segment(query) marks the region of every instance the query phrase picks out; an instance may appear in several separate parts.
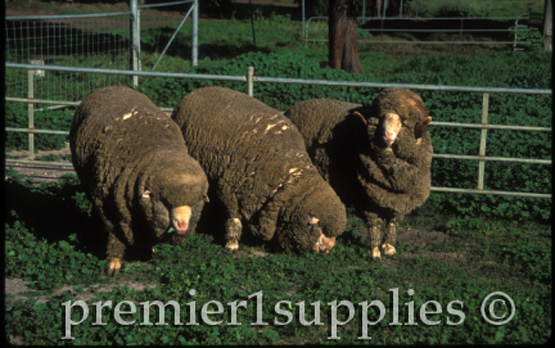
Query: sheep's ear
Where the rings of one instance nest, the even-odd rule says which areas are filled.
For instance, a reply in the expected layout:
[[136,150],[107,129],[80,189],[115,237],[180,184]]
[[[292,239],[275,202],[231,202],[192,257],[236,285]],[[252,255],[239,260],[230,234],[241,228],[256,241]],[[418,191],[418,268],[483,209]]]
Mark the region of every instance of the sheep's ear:
[[432,117],[429,117],[429,116],[425,118],[417,123],[415,127],[415,138],[418,139],[422,137],[426,131],[430,122],[432,121]]
[[209,197],[207,196],[209,195],[205,195],[203,196],[203,200],[205,203],[209,203],[210,201]]
[[311,224],[309,225],[314,225],[318,223],[319,221],[319,219],[313,216],[312,218],[311,216],[309,223]]
[[145,199],[150,199],[151,191],[147,190],[142,194],[142,198]]
[[354,111],[353,114],[359,118],[363,122],[364,126],[367,126],[367,121],[363,115],[357,111]]

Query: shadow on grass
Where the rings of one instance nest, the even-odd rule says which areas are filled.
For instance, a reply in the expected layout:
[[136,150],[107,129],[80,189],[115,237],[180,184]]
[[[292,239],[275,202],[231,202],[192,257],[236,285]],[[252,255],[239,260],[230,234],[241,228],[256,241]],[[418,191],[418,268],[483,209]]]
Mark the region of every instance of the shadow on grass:
[[10,226],[17,221],[22,222],[29,231],[39,239],[44,239],[50,243],[54,243],[63,240],[68,240],[71,234],[76,233],[78,238],[77,248],[85,252],[89,252],[100,258],[105,257],[101,247],[103,243],[102,238],[98,238],[94,231],[99,227],[88,214],[85,201],[79,199],[82,190],[75,176],[71,175],[65,176],[57,182],[49,185],[41,184],[37,187],[37,182],[22,179],[16,176],[11,178],[8,173],[8,178],[5,182],[5,190],[6,202],[4,210],[6,224]]

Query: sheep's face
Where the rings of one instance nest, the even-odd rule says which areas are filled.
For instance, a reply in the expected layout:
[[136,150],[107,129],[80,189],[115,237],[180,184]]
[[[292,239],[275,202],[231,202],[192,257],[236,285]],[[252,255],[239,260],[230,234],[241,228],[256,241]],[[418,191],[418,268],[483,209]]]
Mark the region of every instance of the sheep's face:
[[[398,114],[403,128],[408,128],[416,140],[419,145],[421,142],[420,138],[427,132],[428,124],[433,120],[428,114],[425,106],[420,96],[407,89],[392,88],[384,90],[374,103],[374,107],[380,114],[382,118],[387,117],[387,112],[391,112]],[[386,139],[386,143],[389,145],[393,144]]]
[[319,252],[321,251],[328,254],[330,250],[334,247],[335,243],[335,237],[328,237],[323,234],[322,228],[318,226],[319,219],[315,217],[311,217],[309,223],[309,224],[319,232],[319,236],[318,239],[312,248],[313,251]]
[[189,226],[191,217],[193,212],[192,207],[188,205],[184,205],[176,207],[169,207],[167,203],[159,199],[150,190],[146,190],[140,197],[140,203],[147,218],[147,221],[151,229],[157,237],[164,233],[168,228],[173,227],[176,233],[181,234],[185,234]]
[[156,174],[147,181],[144,186],[144,190],[139,197],[139,204],[142,208],[143,213],[152,233],[159,239],[168,229],[173,228],[176,234],[183,235],[191,233],[190,226],[194,225],[196,219],[200,217],[200,213],[204,205],[208,200],[207,195],[208,185],[203,176],[196,177],[191,175],[184,175],[180,173],[175,175],[170,175],[170,171],[162,170],[158,170]]
[[[320,225],[319,218],[307,216],[306,219],[306,223],[288,223],[280,225],[276,230],[276,236],[281,247],[287,252],[294,252],[298,253],[303,252],[307,252],[313,250],[317,252],[323,252],[327,254],[335,246],[335,237],[328,237],[324,235],[322,227]],[[300,220],[304,222],[304,218]]]
[[398,114],[394,113],[386,113],[381,119],[381,130],[380,134],[381,134],[383,140],[387,146],[391,146],[395,142],[400,131],[403,125],[402,121]]
[[183,206],[177,207],[170,210],[170,222],[172,226],[178,234],[184,234],[187,230],[189,226],[189,221],[192,215],[192,211],[191,206],[185,205]]

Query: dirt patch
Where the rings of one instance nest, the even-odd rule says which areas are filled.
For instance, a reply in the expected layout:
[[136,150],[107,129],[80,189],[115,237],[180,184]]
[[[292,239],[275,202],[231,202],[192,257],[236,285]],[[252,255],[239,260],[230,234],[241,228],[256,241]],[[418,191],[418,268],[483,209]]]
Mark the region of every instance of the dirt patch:
[[449,236],[442,232],[421,230],[409,228],[399,228],[397,232],[397,241],[403,242],[405,244],[409,244],[410,248],[406,251],[412,252],[420,248],[423,248],[427,246],[439,244],[444,243],[450,243],[450,239]]
[[50,298],[58,296],[67,291],[72,294],[75,300],[80,300],[87,301],[97,296],[96,293],[101,292],[111,292],[117,287],[124,287],[138,291],[143,291],[146,289],[153,289],[157,286],[154,284],[148,284],[136,282],[128,280],[120,280],[113,284],[95,284],[88,287],[81,292],[75,291],[73,285],[64,285],[57,288],[47,295],[38,290],[32,289],[29,286],[30,282],[19,278],[15,278],[5,277],[5,294],[6,306],[18,300],[24,300],[30,297],[34,298],[37,302],[46,303]]
[[447,234],[440,232],[407,228],[405,229],[399,229],[397,241],[409,245],[409,249],[404,252],[405,256],[410,258],[424,255],[432,259],[453,264],[459,266],[464,266],[470,264],[470,258],[466,253],[460,252],[449,252],[431,251],[430,249],[435,245],[451,243],[451,239]]

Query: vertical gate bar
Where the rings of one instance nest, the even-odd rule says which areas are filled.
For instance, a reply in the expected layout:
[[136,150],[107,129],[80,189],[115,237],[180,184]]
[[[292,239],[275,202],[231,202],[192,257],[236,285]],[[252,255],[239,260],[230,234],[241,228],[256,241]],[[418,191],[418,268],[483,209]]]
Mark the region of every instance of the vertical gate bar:
[[[141,24],[141,18],[140,20],[141,12],[140,10],[137,6],[136,17],[136,39],[135,39],[137,43],[136,50],[137,67],[138,71],[142,71],[141,54],[141,30],[140,32]],[[137,83],[136,85],[138,86],[139,81],[137,76]]]
[[304,38],[305,36],[305,46],[306,44],[306,37],[305,20],[305,0],[301,0],[302,19],[302,34]]
[[250,66],[249,66],[247,70],[247,87],[248,95],[252,97],[253,97],[253,83],[254,67]]
[[365,22],[365,18],[366,4],[366,0],[363,0],[362,9],[362,24],[366,23]]
[[[130,18],[130,33],[131,37],[130,48],[130,70],[134,71],[138,71],[138,62],[140,42],[138,20],[138,11],[137,0],[130,0],[129,4],[131,13]],[[138,87],[138,76],[134,75],[132,78],[132,84]]]
[[[489,93],[483,93],[482,121],[481,122],[482,125],[487,125],[488,123],[489,96]],[[480,159],[479,163],[478,182],[477,189],[483,191],[484,187],[485,161]],[[484,157],[486,153],[486,147],[487,129],[483,128],[481,131],[479,154],[480,157]]]
[[192,52],[191,65],[194,67],[198,66],[198,22],[199,8],[199,4],[198,0],[194,0],[193,4],[192,25]]
[[[34,160],[35,155],[34,144],[34,104],[30,102],[28,105],[28,127],[30,132],[28,134],[28,156],[29,160]],[[29,68],[28,73],[28,97],[30,100],[34,99],[34,74],[35,70]]]

